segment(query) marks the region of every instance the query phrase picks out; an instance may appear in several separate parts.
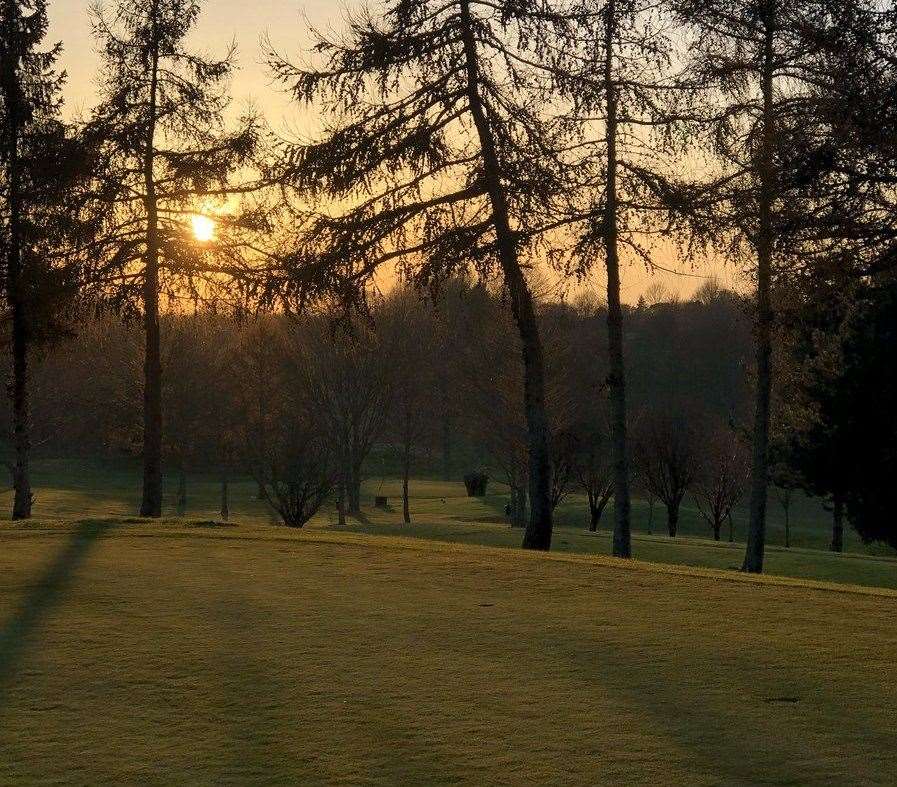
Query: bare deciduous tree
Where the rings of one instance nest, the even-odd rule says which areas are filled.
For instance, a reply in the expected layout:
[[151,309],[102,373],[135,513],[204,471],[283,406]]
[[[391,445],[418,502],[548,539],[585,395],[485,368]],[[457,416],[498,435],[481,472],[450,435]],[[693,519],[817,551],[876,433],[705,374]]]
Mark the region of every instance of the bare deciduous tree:
[[431,421],[435,414],[426,408],[427,392],[434,387],[436,378],[432,355],[437,333],[431,312],[427,310],[418,293],[398,286],[378,307],[377,320],[384,350],[383,362],[389,365],[392,410],[390,414],[390,424],[386,431],[398,446],[402,471],[402,500],[403,522],[411,524],[409,489],[414,454],[431,428]]
[[576,477],[580,487],[587,495],[590,519],[588,528],[592,532],[596,532],[605,508],[613,496],[615,487],[609,446],[606,431],[600,428],[600,424],[584,425],[578,433],[578,444],[575,461]]
[[730,518],[734,508],[742,498],[749,473],[749,465],[744,447],[732,429],[719,426],[705,438],[705,453],[701,469],[693,483],[692,494],[699,512],[712,529],[714,540],[719,541],[722,528],[726,520]]
[[664,412],[644,413],[638,424],[635,445],[635,452],[638,470],[643,484],[664,504],[667,512],[667,524],[669,537],[677,536],[680,504],[699,473],[699,443],[693,427],[685,417]]
[[321,420],[334,447],[337,469],[338,501],[341,509],[355,515],[360,513],[364,463],[377,439],[382,436],[391,407],[392,387],[388,359],[377,324],[362,316],[345,323],[332,323],[323,317],[310,317],[297,320],[291,328],[288,355],[295,376],[301,380],[308,397],[309,405]]
[[268,464],[263,468],[258,467],[256,477],[267,501],[277,512],[286,526],[296,528],[302,528],[320,508],[330,495],[336,473],[331,449],[325,436],[308,420],[300,416],[290,415],[291,420],[283,424],[276,441],[269,446]]

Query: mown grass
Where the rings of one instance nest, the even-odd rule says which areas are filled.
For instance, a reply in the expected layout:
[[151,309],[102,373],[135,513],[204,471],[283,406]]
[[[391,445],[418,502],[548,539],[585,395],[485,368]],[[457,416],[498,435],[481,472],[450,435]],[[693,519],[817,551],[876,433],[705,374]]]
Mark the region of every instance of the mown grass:
[[[36,515],[46,517],[79,517],[85,514],[131,515],[138,507],[140,470],[136,460],[124,458],[117,461],[99,460],[93,457],[43,457],[34,463],[34,484],[36,488]],[[831,538],[831,517],[820,501],[795,493],[791,514],[792,546],[825,549]],[[190,473],[188,487],[191,516],[217,512],[219,503],[218,480],[209,474]],[[425,474],[412,482],[412,496],[422,500],[435,497],[461,498],[465,495],[460,480],[449,482],[439,481]],[[665,514],[659,503],[651,509],[645,501],[637,498],[633,502],[632,519],[634,529],[639,532],[661,534],[666,533]],[[388,463],[374,461],[364,488],[369,503],[374,494],[387,494],[397,502],[400,491],[399,482],[393,474],[381,474],[392,469]],[[232,485],[232,505],[237,515],[268,518],[268,511],[254,499],[255,486],[244,477]],[[584,495],[572,494],[559,507],[555,517],[560,526],[581,529],[589,518]],[[682,536],[707,538],[712,534],[689,496],[682,505],[679,531]],[[507,486],[493,480],[481,515],[504,522],[504,507],[508,500]],[[768,535],[771,545],[784,545],[784,517],[775,495],[771,493],[768,508]],[[737,541],[743,540],[747,519],[747,512],[740,507],[734,515],[734,536]],[[166,502],[168,511],[174,513],[177,479],[171,475],[166,478]],[[849,529],[845,535],[847,551],[869,552]],[[0,519],[8,516],[10,493],[8,489],[0,493]],[[612,502],[604,516],[606,527],[612,520]]]
[[733,572],[659,566],[588,555],[550,554],[328,530],[323,525],[300,533],[254,524],[215,528],[208,522],[105,520],[0,527],[0,783],[139,783],[525,784],[892,784],[897,765],[894,742],[897,695],[897,641],[893,638],[894,591],[838,587],[793,580],[755,579]]
[[[467,499],[462,483],[415,478],[411,485],[413,525],[406,527],[400,522],[400,484],[396,479],[371,477],[366,481],[364,518],[349,520],[350,531],[384,535],[396,535],[458,543],[518,547],[522,534],[508,526],[503,511],[507,498],[506,490],[493,482],[488,498]],[[897,588],[897,557],[892,550],[865,547],[851,530],[847,530],[846,553],[838,555],[827,552],[830,518],[818,502],[799,497],[793,506],[792,549],[784,549],[781,523],[771,502],[767,571],[777,575],[863,585]],[[131,517],[137,509],[139,468],[132,462],[106,463],[87,458],[60,458],[37,461],[35,471],[36,500],[35,515],[38,520],[78,520],[87,517]],[[665,533],[663,513],[657,506],[649,529],[645,501],[634,501],[634,554],[645,561],[730,570],[739,568],[743,556],[742,529],[746,517],[738,514],[735,543],[711,541],[707,527],[689,504],[683,506],[681,537],[671,540]],[[606,512],[603,529],[596,535],[585,532],[587,517],[585,501],[574,495],[559,508],[553,550],[561,552],[608,555],[610,549],[609,528],[613,511]],[[244,525],[277,525],[277,516],[264,504],[256,499],[256,486],[245,477],[231,482],[231,520]],[[194,519],[216,520],[220,504],[219,480],[209,475],[190,475],[188,487],[188,516]],[[309,526],[314,529],[336,528],[336,512],[330,507],[317,516]],[[167,478],[165,515],[175,517],[175,478]],[[387,495],[396,510],[381,512],[370,505],[375,494]],[[0,495],[0,516],[8,516],[10,492]]]

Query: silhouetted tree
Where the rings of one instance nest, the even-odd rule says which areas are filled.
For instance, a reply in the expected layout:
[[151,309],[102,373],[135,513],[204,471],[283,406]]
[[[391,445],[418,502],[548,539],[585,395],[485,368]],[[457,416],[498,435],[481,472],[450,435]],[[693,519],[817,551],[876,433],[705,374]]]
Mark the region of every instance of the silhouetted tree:
[[774,315],[771,295],[775,270],[792,262],[800,244],[804,215],[814,212],[795,180],[799,166],[791,152],[807,145],[815,126],[816,109],[811,87],[817,76],[814,60],[821,31],[828,23],[826,3],[809,0],[676,0],[681,17],[691,25],[696,35],[690,50],[694,71],[694,82],[707,84],[711,105],[708,143],[723,164],[724,172],[703,191],[703,230],[749,266],[756,286],[755,321],[755,392],[749,526],[743,570],[762,572],[766,536],[766,514]]
[[527,485],[528,474],[527,431],[522,400],[523,388],[521,381],[523,370],[512,325],[498,303],[482,288],[468,310],[469,319],[463,328],[461,354],[464,372],[462,380],[464,425],[470,439],[481,446],[493,463],[499,467],[509,488],[509,501],[507,512],[512,527],[525,527],[528,500]]
[[670,537],[677,536],[680,506],[686,493],[700,473],[699,439],[695,429],[686,417],[662,412],[644,413],[638,424],[635,446],[638,467],[642,482],[665,506],[667,513],[667,524]]
[[256,337],[267,339],[266,346],[255,349],[248,357],[237,360],[237,367],[249,372],[248,381],[264,373],[263,385],[251,384],[245,388],[243,402],[247,406],[237,427],[241,433],[240,450],[246,467],[256,482],[261,496],[289,527],[300,528],[317,512],[330,495],[338,472],[335,456],[336,446],[327,434],[326,425],[315,411],[303,378],[297,375],[289,357],[283,350],[289,347],[284,334],[275,326],[261,324],[253,333]]
[[226,421],[231,402],[229,380],[223,380],[219,374],[228,362],[221,356],[228,348],[220,317],[201,313],[192,315],[171,315],[162,321],[162,347],[164,366],[169,372],[163,381],[164,421],[165,425],[163,445],[166,457],[171,460],[178,477],[176,512],[182,516],[187,510],[187,486],[188,468],[191,463],[209,467],[223,465],[226,461],[229,439],[227,432],[234,427]]
[[675,124],[686,118],[679,107],[681,93],[674,71],[672,19],[655,0],[587,0],[576,5],[574,13],[579,44],[572,59],[564,63],[570,70],[562,84],[568,88],[575,115],[591,129],[600,129],[598,137],[593,138],[587,165],[578,169],[580,180],[591,193],[592,210],[586,219],[579,246],[589,264],[597,251],[604,259],[607,277],[608,368],[607,391],[610,407],[610,446],[613,459],[615,515],[613,554],[619,557],[631,557],[629,445],[627,434],[627,393],[620,277],[621,259],[631,255],[651,266],[648,237],[659,227],[671,233],[676,202],[671,167],[662,165],[664,160],[672,162],[680,135],[674,133]]
[[[210,264],[191,230],[191,216],[211,212],[227,196],[241,190],[233,186],[234,175],[251,162],[259,138],[255,118],[245,118],[235,132],[227,132],[223,116],[229,104],[228,81],[233,69],[234,48],[218,61],[190,52],[184,44],[200,13],[200,3],[192,0],[116,0],[110,10],[95,5],[92,17],[95,37],[102,52],[101,102],[91,123],[91,135],[102,143],[106,184],[115,183],[108,200],[106,240],[111,249],[100,265],[101,281],[112,289],[113,301],[142,312],[145,341],[143,406],[143,488],[140,515],[159,517],[162,503],[162,373],[159,316],[165,298],[173,299],[185,285],[194,297],[209,294],[209,274],[231,275],[235,272],[226,265]],[[233,222],[220,220],[222,230]]]
[[258,469],[256,477],[266,500],[280,516],[284,524],[293,528],[302,528],[320,508],[330,495],[336,471],[332,458],[331,449],[326,437],[306,418],[292,416],[278,433],[274,442],[268,445],[271,452],[266,466]]
[[592,533],[597,531],[602,515],[614,492],[614,486],[607,432],[598,424],[583,424],[577,432],[577,448],[574,460],[575,475],[580,487],[587,495],[590,516],[589,529]]
[[398,287],[378,307],[377,314],[384,352],[380,362],[389,365],[392,408],[388,433],[398,446],[402,471],[402,505],[404,522],[410,525],[409,485],[415,451],[420,449],[435,414],[426,408],[427,391],[433,388],[436,380],[432,352],[435,345],[436,329],[431,313],[421,301],[419,294],[409,289]]
[[897,201],[893,186],[897,178],[897,113],[894,100],[897,95],[897,12],[894,3],[871,0],[845,0],[820,3],[820,13],[826,13],[827,25],[814,32],[811,95],[813,101],[815,133],[802,129],[801,144],[793,154],[799,167],[798,184],[819,207],[815,211],[805,211],[808,230],[804,265],[798,271],[803,289],[814,280],[848,276],[855,280],[883,275],[892,277],[897,266],[897,244],[894,237],[897,220]]
[[281,429],[281,417],[286,417],[282,401],[288,388],[284,367],[287,362],[290,347],[282,320],[267,316],[263,316],[240,326],[234,341],[234,351],[223,368],[233,385],[230,392],[236,419],[232,428],[235,433],[235,455],[244,467],[253,468],[250,472],[256,482],[258,499],[265,500],[264,484],[272,450],[270,446]]
[[294,275],[276,287],[297,292],[335,291],[352,301],[376,269],[393,260],[417,283],[425,284],[471,268],[483,274],[500,270],[519,333],[523,362],[530,515],[523,546],[548,550],[552,529],[549,419],[546,412],[543,351],[533,296],[525,274],[525,263],[538,238],[552,227],[569,172],[558,152],[569,146],[568,128],[551,113],[556,70],[547,66],[565,27],[542,3],[531,0],[497,6],[480,0],[390,0],[376,18],[361,11],[347,19],[347,34],[341,42],[319,38],[314,50],[327,60],[321,68],[299,68],[274,55],[271,59],[275,73],[299,101],[313,103],[324,111],[332,125],[320,142],[289,147],[285,178],[305,199],[325,197],[351,206],[340,213],[311,218],[313,248],[299,256]]
[[743,495],[749,471],[747,456],[737,434],[729,427],[718,426],[706,436],[703,461],[692,486],[692,493],[699,512],[712,529],[714,540],[719,541],[722,528]]
[[392,405],[393,383],[379,323],[362,318],[333,324],[320,316],[297,320],[291,328],[287,353],[293,376],[300,380],[308,398],[308,406],[325,427],[333,446],[340,506],[351,514],[360,514],[364,463],[377,439],[383,436]]
[[840,331],[836,351],[822,356],[810,367],[806,382],[805,393],[812,405],[815,417],[795,437],[791,460],[810,493],[829,498],[833,511],[832,550],[843,550],[843,518],[845,514],[865,542],[880,541],[897,548],[897,531],[888,503],[893,482],[897,452],[897,417],[890,407],[881,405],[897,396],[897,375],[893,362],[897,338],[897,300],[893,283],[882,286],[868,286],[861,290]]
[[779,457],[774,448],[771,454],[773,458],[770,464],[770,476],[776,497],[782,510],[784,518],[785,539],[784,548],[791,548],[791,508],[793,503],[795,491],[800,488],[801,484],[800,478],[791,465],[789,461]]
[[97,214],[90,209],[95,151],[72,124],[63,121],[61,90],[66,75],[55,70],[62,45],[39,50],[48,28],[47,4],[41,0],[4,0],[0,5],[0,222],[0,282],[9,310],[12,358],[9,391],[12,402],[12,439],[15,458],[10,464],[14,490],[13,519],[26,518],[31,514],[32,497],[29,468],[31,441],[31,374],[34,349],[45,347],[69,333],[76,316],[76,300],[83,275],[84,249],[97,227]]
[[552,462],[553,468],[551,501],[554,510],[573,491],[576,478],[576,459],[578,439],[574,432],[563,430],[555,430],[552,439]]

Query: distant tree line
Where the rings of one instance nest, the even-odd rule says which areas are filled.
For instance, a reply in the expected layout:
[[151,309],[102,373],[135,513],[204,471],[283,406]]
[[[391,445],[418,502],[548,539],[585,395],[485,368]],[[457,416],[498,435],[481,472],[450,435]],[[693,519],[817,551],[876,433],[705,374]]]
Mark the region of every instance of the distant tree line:
[[[408,489],[415,472],[423,469],[457,481],[468,471],[486,470],[511,488],[512,524],[524,528],[529,505],[526,481],[526,427],[519,399],[523,371],[513,324],[508,321],[500,291],[457,278],[432,297],[400,285],[372,301],[365,316],[346,321],[325,310],[294,316],[280,314],[234,317],[207,311],[164,315],[160,324],[160,354],[168,373],[162,391],[164,419],[163,465],[177,482],[179,507],[186,508],[188,474],[219,473],[223,484],[236,474],[254,476],[261,494],[277,503],[290,482],[333,493],[342,516],[361,513],[361,484],[373,448],[391,455],[403,476],[403,518],[409,523]],[[746,418],[749,389],[743,370],[750,352],[750,325],[745,298],[710,283],[689,300],[642,303],[626,309],[628,371],[635,405],[633,419],[639,482],[655,488],[650,469],[663,461],[670,439],[657,437],[677,424],[675,438],[691,455],[682,492],[691,491],[698,459],[707,466],[719,429],[737,443]],[[34,370],[34,438],[45,451],[139,457],[142,447],[139,375],[142,343],[138,326],[115,315],[83,316],[79,332],[44,349]],[[537,313],[552,385],[546,394],[552,410],[553,507],[573,492],[591,500],[591,527],[596,529],[613,492],[608,415],[599,382],[606,373],[607,357],[588,353],[607,316],[604,303],[583,295],[566,302],[543,303]],[[310,496],[307,516],[328,496]],[[676,508],[656,491],[670,512]]]

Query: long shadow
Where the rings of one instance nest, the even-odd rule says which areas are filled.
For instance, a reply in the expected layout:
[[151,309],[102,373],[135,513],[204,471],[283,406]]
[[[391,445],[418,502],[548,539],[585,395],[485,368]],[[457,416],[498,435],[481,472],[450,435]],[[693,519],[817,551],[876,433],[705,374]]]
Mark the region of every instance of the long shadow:
[[70,585],[74,572],[83,561],[94,543],[111,525],[107,522],[90,520],[79,524],[67,543],[43,574],[26,595],[19,609],[0,627],[0,712],[4,708],[8,689],[14,680],[23,656],[42,619],[57,605]]
[[[594,686],[651,720],[651,727],[687,754],[688,760],[702,769],[702,774],[723,784],[845,784],[839,765],[847,755],[855,762],[876,751],[888,751],[885,739],[889,733],[876,723],[874,711],[865,716],[863,711],[841,712],[841,724],[857,740],[867,741],[867,755],[857,749],[832,755],[830,749],[844,732],[833,713],[826,724],[825,709],[818,706],[828,689],[817,677],[798,668],[770,658],[768,667],[760,667],[755,654],[729,653],[726,664],[714,664],[712,645],[694,651],[693,670],[710,665],[705,684],[720,690],[703,694],[683,685],[682,667],[676,660],[652,659],[643,648],[611,642],[594,643],[591,649],[585,641],[572,649],[566,641],[555,640],[559,659],[575,666],[583,682],[583,692]],[[778,734],[752,739],[750,727],[763,717]],[[884,770],[888,765],[869,762],[869,783],[889,783]],[[812,711],[800,710],[806,697]]]

